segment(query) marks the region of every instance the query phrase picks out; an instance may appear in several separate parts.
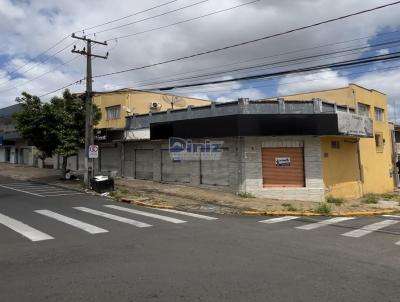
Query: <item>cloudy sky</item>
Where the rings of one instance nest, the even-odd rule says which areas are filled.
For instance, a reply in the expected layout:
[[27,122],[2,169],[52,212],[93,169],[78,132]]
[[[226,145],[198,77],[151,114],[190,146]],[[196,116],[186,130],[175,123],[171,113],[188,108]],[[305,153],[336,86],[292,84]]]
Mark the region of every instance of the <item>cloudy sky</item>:
[[[73,31],[100,41],[107,40],[109,45],[94,47],[93,52],[102,56],[109,51],[109,59],[93,59],[93,74],[97,75],[151,64],[254,39],[283,31],[370,8],[391,2],[379,0],[258,0],[150,0],[146,1],[132,0],[0,0],[0,32],[2,39],[0,46],[0,107],[13,104],[15,99],[23,90],[40,96],[82,79],[85,72],[85,58],[70,52],[74,42],[79,49],[84,46],[82,42],[69,37]],[[400,4],[362,15],[235,48],[189,59],[111,76],[94,79],[94,90],[101,91],[126,87],[142,89],[162,87],[173,84],[223,79],[296,68],[400,51],[400,12]],[[393,61],[361,67],[337,70],[327,69],[317,72],[249,82],[234,82],[228,85],[196,87],[177,90],[172,93],[224,101],[245,97],[252,99],[323,89],[342,87],[352,82],[385,92],[390,98],[391,117],[400,121],[400,109],[394,104],[400,100],[400,62]],[[68,87],[73,91],[85,91],[84,81]],[[47,101],[53,94],[48,94],[42,98]],[[124,18],[116,22],[110,22],[119,18]]]

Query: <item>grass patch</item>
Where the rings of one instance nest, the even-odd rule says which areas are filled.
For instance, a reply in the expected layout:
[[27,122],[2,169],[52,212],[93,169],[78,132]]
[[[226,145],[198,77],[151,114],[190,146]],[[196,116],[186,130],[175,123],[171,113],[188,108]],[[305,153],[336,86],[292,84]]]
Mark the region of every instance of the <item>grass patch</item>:
[[244,198],[255,198],[255,195],[251,194],[253,193],[247,192],[239,192],[238,195],[239,197]]
[[400,201],[400,195],[397,193],[383,193],[385,194],[381,194],[380,197],[385,200],[398,201]]
[[327,196],[325,200],[327,204],[328,203],[337,205],[341,205],[346,201],[342,198],[338,198],[331,196]]
[[119,189],[119,192],[123,194],[128,194],[129,192],[129,190],[125,188],[121,189]]
[[285,203],[281,205],[286,208],[287,211],[297,212],[298,210],[296,207],[289,203]]
[[319,203],[317,207],[316,207],[314,211],[322,215],[326,215],[326,216],[331,214],[331,208],[329,204],[325,202],[320,202],[322,203]]
[[115,199],[116,200],[120,201],[122,197],[121,193],[120,192],[116,190],[116,191],[109,192],[109,196]]
[[378,202],[379,196],[377,194],[369,193],[367,194],[365,194],[362,199],[362,203],[367,204],[377,204]]

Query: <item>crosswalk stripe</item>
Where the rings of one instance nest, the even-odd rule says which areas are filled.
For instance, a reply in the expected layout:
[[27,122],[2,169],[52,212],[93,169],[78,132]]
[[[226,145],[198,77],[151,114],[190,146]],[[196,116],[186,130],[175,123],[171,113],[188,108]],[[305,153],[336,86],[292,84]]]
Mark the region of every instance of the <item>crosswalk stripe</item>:
[[57,213],[49,210],[36,210],[35,212],[54,219],[67,224],[75,227],[87,232],[91,234],[105,233],[109,231],[104,229],[103,229],[76,219],[71,218]]
[[391,225],[397,224],[400,221],[392,220],[386,220],[379,222],[368,225],[356,230],[355,230],[342,234],[344,236],[356,238],[361,237],[378,230]]
[[119,216],[92,209],[84,207],[75,207],[73,208],[81,211],[99,216],[113,220],[114,220],[132,225],[142,228],[147,227],[151,227],[151,225],[149,224],[134,220]]
[[329,219],[322,221],[317,222],[310,224],[305,225],[297,227],[296,228],[304,230],[310,230],[333,224],[338,223],[345,221],[354,219],[356,217],[337,217],[335,218]]
[[0,187],[1,187],[12,190],[19,192],[20,192],[33,195],[35,196],[42,197],[41,195],[27,191],[14,188],[8,187],[9,186],[0,185]]
[[11,229],[32,241],[40,241],[54,239],[54,238],[50,236],[19,221],[5,215],[1,214],[0,215],[0,224],[2,224],[7,227]]
[[142,211],[136,210],[129,208],[112,205],[105,205],[105,207],[127,212],[135,214],[149,217],[177,224],[183,223],[187,222],[186,221],[178,219],[160,215]]
[[275,223],[288,221],[293,220],[299,218],[298,216],[286,216],[282,217],[274,218],[260,221],[258,222],[270,224]]
[[400,215],[382,215],[383,217],[394,218],[400,218]]
[[78,195],[83,194],[85,193],[75,192],[69,192],[71,193],[55,194],[50,194],[52,193],[44,194],[39,195],[42,197],[60,196],[71,195]]
[[158,208],[155,210],[158,210],[173,213],[188,216],[197,218],[201,219],[210,220],[216,220],[219,218],[204,215],[193,213],[182,211],[175,210],[171,209],[162,209]]

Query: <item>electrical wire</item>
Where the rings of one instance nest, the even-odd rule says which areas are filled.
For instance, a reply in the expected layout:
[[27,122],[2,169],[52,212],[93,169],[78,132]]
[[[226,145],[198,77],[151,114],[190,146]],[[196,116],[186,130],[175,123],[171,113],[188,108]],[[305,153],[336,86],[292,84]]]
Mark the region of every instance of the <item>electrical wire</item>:
[[238,8],[252,4],[260,1],[262,0],[256,0],[234,6],[219,10],[209,13],[205,14],[195,17],[187,19],[181,21],[166,25],[134,33],[120,36],[113,38],[108,39],[105,41],[108,41],[117,38],[117,39],[121,39],[142,34],[159,30],[167,28],[181,24],[200,19],[214,15],[224,12],[225,12]]
[[156,15],[148,17],[138,20],[128,23],[117,26],[110,28],[94,32],[96,33],[90,33],[92,34],[97,34],[106,32],[118,29],[125,27],[142,22],[152,19],[157,18],[161,16],[163,16],[179,11],[196,6],[197,5],[210,1],[208,0],[201,0],[201,1],[188,5],[175,9]]
[[132,68],[96,75],[92,78],[97,78],[119,74],[153,67],[184,60],[217,52],[234,48],[269,39],[299,31],[311,28],[345,19],[374,11],[395,5],[400,4],[400,1],[396,1],[391,3],[364,10],[338,17],[315,23],[300,27],[295,28],[282,32],[247,41],[226,46],[193,54],[160,62]]
[[83,32],[96,28],[113,23],[132,17],[149,11],[165,6],[178,1],[179,0],[174,0],[170,1],[148,8],[141,11],[136,12],[122,17],[108,21],[94,26],[84,28],[78,31],[73,32],[76,33]]

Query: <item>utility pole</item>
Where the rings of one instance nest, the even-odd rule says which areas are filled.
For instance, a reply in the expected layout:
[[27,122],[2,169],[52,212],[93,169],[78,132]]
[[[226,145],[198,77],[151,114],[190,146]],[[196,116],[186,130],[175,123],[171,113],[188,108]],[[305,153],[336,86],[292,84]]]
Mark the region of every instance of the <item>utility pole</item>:
[[85,167],[84,182],[87,188],[90,188],[90,178],[93,177],[94,171],[94,167],[93,160],[89,162],[89,146],[94,144],[93,129],[93,116],[92,93],[92,57],[106,59],[108,58],[108,53],[104,56],[92,54],[91,47],[92,49],[92,44],[107,45],[106,41],[102,42],[93,40],[86,37],[87,36],[80,37],[76,36],[73,32],[72,37],[73,38],[85,41],[87,46],[81,50],[77,50],[75,44],[71,52],[80,54],[86,56],[87,60],[86,69],[86,93],[85,108],[86,112],[85,117],[85,154],[84,165]]

